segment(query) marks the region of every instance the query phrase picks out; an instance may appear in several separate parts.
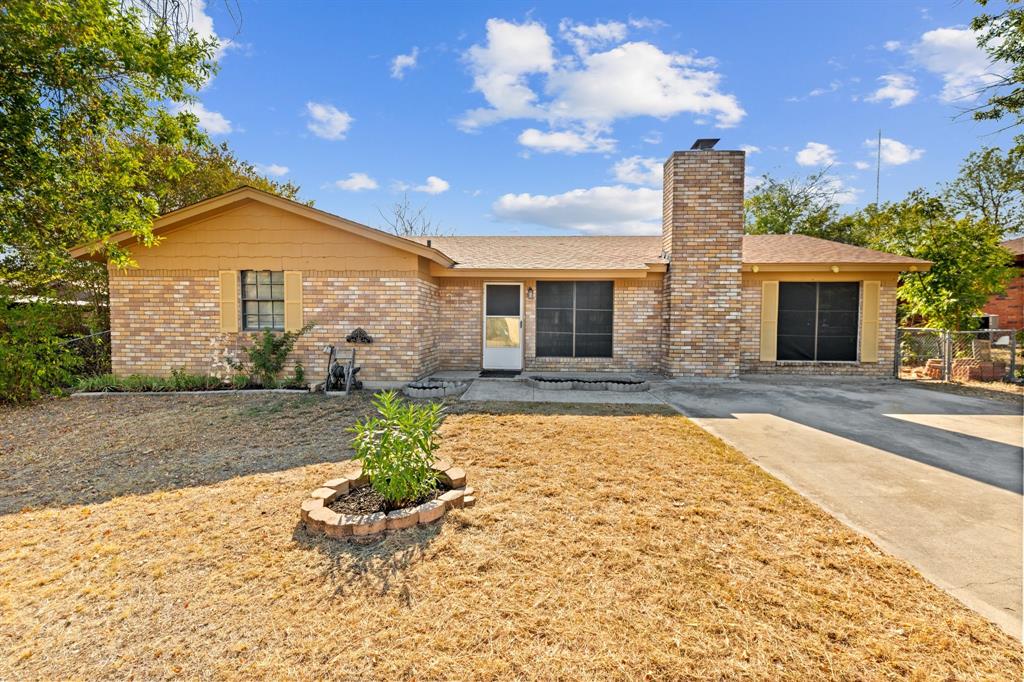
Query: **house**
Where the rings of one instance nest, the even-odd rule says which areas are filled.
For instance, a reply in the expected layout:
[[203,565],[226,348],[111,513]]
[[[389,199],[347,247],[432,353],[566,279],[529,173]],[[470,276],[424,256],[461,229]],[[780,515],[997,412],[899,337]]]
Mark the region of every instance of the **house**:
[[1004,241],[1001,245],[1012,253],[1014,258],[1013,265],[1017,273],[1008,284],[1006,292],[991,298],[983,308],[983,313],[987,318],[987,328],[994,329],[1012,329],[1017,330],[1024,329],[1024,236]]
[[[662,236],[447,237],[404,239],[310,207],[245,187],[159,217],[153,228],[161,242],[152,248],[138,245],[129,233],[110,239],[131,251],[138,268],[109,270],[113,372],[165,375],[177,367],[196,372],[218,372],[259,329],[291,330],[313,321],[318,326],[300,340],[293,355],[312,373],[323,371],[325,344],[344,346],[345,335],[362,326],[375,340],[359,349],[364,380],[382,383],[407,381],[440,370],[477,369],[657,372],[669,376],[734,377],[742,373],[784,373],[889,376],[893,374],[897,278],[902,271],[926,270],[931,263],[803,236],[743,236],[744,152],[698,149],[673,153],[665,164]],[[102,244],[75,248],[75,257],[103,259]]]

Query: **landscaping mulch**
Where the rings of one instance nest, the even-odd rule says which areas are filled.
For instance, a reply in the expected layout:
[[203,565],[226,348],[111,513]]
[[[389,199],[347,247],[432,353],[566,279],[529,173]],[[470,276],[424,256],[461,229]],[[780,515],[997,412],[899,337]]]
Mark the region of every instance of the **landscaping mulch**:
[[465,468],[480,496],[475,508],[449,512],[442,524],[409,528],[364,545],[307,534],[298,523],[299,505],[312,489],[339,474],[351,453],[343,427],[370,410],[365,395],[349,399],[281,396],[129,397],[63,400],[0,412],[0,679],[296,679],[479,680],[508,679],[792,680],[827,679],[1022,679],[1021,644],[923,579],[910,565],[883,552],[686,419],[654,406],[454,404],[442,428],[442,456]]
[[[370,514],[380,512],[388,512],[394,509],[382,495],[369,486],[365,486],[351,491],[337,498],[327,506],[330,510],[343,514]],[[400,506],[402,507],[412,507],[435,499],[443,493],[444,489],[437,488],[422,495],[414,500]]]

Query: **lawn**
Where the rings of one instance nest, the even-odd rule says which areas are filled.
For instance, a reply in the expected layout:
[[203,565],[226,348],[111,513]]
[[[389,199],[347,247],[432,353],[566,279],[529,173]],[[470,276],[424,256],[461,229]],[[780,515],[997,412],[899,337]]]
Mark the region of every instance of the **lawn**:
[[365,395],[348,400],[278,395],[65,399],[0,413],[0,679],[130,678],[564,679],[1021,679],[1023,657],[1018,643],[750,463],[743,456],[678,415],[639,406],[456,405],[443,427],[443,455],[465,466],[480,498],[476,508],[451,512],[440,525],[402,532],[371,544],[349,544],[308,535],[298,525],[298,504],[350,455],[345,427],[369,409]]

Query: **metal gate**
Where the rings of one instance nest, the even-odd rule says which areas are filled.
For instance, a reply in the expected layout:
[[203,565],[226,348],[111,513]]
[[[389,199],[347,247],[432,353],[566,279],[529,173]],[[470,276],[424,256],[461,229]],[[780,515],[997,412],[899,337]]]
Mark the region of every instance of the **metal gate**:
[[1014,381],[1017,377],[1018,368],[1024,366],[1024,359],[1018,346],[1015,330],[993,329],[969,331],[954,331],[926,328],[897,328],[895,363],[896,376],[901,379],[963,382],[972,381]]

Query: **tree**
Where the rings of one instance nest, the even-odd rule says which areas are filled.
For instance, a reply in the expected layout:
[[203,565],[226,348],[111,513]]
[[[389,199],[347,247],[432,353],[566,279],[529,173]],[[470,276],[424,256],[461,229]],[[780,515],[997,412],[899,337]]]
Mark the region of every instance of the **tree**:
[[159,174],[152,175],[144,191],[157,201],[159,214],[163,214],[224,193],[242,186],[248,186],[292,200],[298,200],[299,186],[291,182],[278,182],[263,175],[249,162],[238,159],[226,142],[219,145],[194,144],[182,149],[139,141],[144,158],[162,157],[152,163],[156,167],[165,167],[176,156],[186,160],[190,168],[187,172],[164,176]]
[[1013,275],[1011,253],[1000,246],[1001,229],[984,219],[970,215],[958,216],[938,198],[917,189],[901,202],[883,204],[872,216],[869,246],[887,252],[933,261],[929,272],[909,272],[900,279],[899,295],[907,316],[922,316],[930,326],[946,329],[972,328],[975,317],[991,296],[1004,292],[1006,284]]
[[[160,203],[145,191],[154,177],[177,178],[191,170],[190,161],[178,154],[147,156],[140,140],[178,151],[203,142],[196,117],[177,108],[193,99],[192,93],[206,82],[214,70],[212,58],[216,40],[201,40],[193,31],[176,38],[160,18],[146,17],[134,3],[119,4],[116,0],[6,0],[0,14],[0,185],[0,241],[6,254],[13,252],[39,272],[59,271],[68,264],[67,247],[102,239],[121,231],[133,232],[143,243],[153,244],[152,223]],[[127,252],[110,246],[108,255],[117,266],[130,263]]]
[[427,208],[425,205],[417,207],[411,206],[407,193],[403,195],[403,199],[392,204],[388,212],[377,209],[388,230],[401,237],[440,236],[451,233],[441,229],[440,224],[434,223],[426,212]]
[[802,179],[778,180],[766,174],[744,202],[744,214],[745,230],[747,234],[798,234],[854,244],[862,244],[865,238],[856,231],[857,222],[839,218],[839,204],[837,198],[839,187],[835,179],[829,176],[827,168]]
[[1024,231],[1024,136],[1018,136],[1017,146],[1004,155],[999,148],[986,148],[972,153],[962,162],[958,176],[944,187],[943,195],[949,206],[957,213],[981,218],[1000,229],[1004,237]]
[[[1007,0],[1007,8],[994,15],[983,13],[972,20],[972,29],[976,32],[979,47],[986,51],[995,67],[1008,69],[1003,73],[997,74],[996,81],[984,88],[990,92],[987,103],[973,112],[976,120],[998,120],[1012,116],[1016,120],[1010,125],[1021,125],[1024,121],[1024,7],[1019,7],[1020,0]],[[988,7],[988,0],[978,0],[979,6]]]

